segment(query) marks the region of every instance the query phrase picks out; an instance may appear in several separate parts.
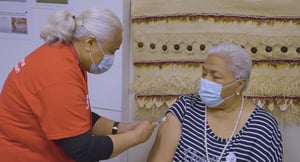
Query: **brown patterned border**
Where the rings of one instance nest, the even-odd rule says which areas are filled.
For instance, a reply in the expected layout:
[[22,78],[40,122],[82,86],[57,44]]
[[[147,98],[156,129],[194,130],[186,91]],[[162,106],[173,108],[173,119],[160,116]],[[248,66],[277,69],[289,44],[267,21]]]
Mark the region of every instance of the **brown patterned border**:
[[161,21],[175,20],[186,21],[186,20],[193,21],[197,21],[200,19],[210,19],[228,21],[257,21],[257,23],[262,23],[260,22],[266,23],[270,23],[279,21],[284,22],[290,22],[290,21],[297,24],[300,24],[300,17],[298,16],[269,16],[249,15],[245,15],[225,14],[217,14],[219,13],[211,14],[205,13],[197,14],[191,13],[187,13],[185,14],[172,14],[168,15],[150,16],[137,16],[132,18],[132,23],[154,22]]

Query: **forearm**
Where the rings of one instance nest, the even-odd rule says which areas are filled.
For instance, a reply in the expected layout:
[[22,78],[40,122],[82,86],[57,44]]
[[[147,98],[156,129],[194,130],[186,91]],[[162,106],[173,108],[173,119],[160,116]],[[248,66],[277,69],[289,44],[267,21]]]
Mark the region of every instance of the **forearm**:
[[114,157],[123,152],[129,148],[134,146],[145,141],[149,137],[144,137],[143,135],[139,134],[134,131],[131,131],[124,133],[116,135],[101,136],[97,136],[93,135],[89,131],[81,135],[64,139],[54,141],[65,151],[65,153],[75,161],[94,161],[108,159]]
[[112,134],[112,129],[113,123],[116,121],[103,117],[102,117],[98,119],[95,123],[93,127],[93,134],[96,135],[107,135]]
[[104,117],[100,117],[95,123],[93,127],[93,134],[96,135],[104,135],[108,136],[112,140],[113,146],[113,151],[111,155],[111,158],[121,153],[129,148],[141,143],[147,140],[151,135],[156,125],[154,124],[150,121],[137,122],[123,123],[119,123],[118,130],[117,134],[113,135],[112,134],[112,128],[115,122],[115,121]]
[[[113,151],[111,155],[111,158],[134,146],[141,143],[145,142],[151,136],[153,131],[156,126],[155,124],[154,124],[150,121],[144,121],[140,122],[131,124],[132,128],[133,126],[136,128],[132,129],[127,129],[127,131],[116,135],[109,135],[109,136],[113,142]],[[131,126],[127,127],[130,128],[130,127]]]
[[[102,117],[98,119],[93,126],[93,133],[96,135],[108,135],[112,134],[112,128],[114,124],[116,121],[103,117]],[[126,132],[133,129],[136,125],[137,124],[131,123],[124,123],[120,122],[118,126],[118,134]]]
[[108,135],[111,139],[113,142],[113,151],[110,158],[114,157],[118,155],[128,149],[140,143],[142,143],[142,141],[139,141],[137,135],[135,135],[134,131],[130,131],[121,134],[113,135]]

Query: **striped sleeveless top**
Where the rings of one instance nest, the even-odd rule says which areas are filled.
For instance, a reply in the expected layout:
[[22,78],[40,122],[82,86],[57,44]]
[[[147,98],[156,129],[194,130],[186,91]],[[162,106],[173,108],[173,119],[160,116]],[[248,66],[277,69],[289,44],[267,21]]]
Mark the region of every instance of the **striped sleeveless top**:
[[[265,110],[257,106],[252,113],[246,123],[238,133],[232,139],[221,159],[222,162],[283,162],[283,153],[281,133],[277,122],[273,116]],[[168,111],[174,115],[179,120],[182,125],[182,134],[173,159],[173,162],[206,162],[206,155],[204,137],[205,106],[198,95],[187,94],[188,95],[181,95]],[[207,125],[208,156],[211,162],[216,162],[218,159],[228,139],[220,138],[213,133],[208,124]]]

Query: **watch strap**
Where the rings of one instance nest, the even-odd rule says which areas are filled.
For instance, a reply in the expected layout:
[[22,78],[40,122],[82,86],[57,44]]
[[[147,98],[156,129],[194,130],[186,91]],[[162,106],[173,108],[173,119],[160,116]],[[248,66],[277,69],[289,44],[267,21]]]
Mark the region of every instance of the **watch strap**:
[[120,122],[116,121],[117,122],[114,122],[112,129],[112,134],[117,134],[118,132],[118,127]]

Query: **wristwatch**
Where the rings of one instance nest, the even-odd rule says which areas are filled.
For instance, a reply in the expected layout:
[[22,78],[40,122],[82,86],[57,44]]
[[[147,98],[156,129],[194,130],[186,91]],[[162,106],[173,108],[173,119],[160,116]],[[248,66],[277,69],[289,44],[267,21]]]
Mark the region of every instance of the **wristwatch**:
[[119,122],[117,121],[115,122],[114,123],[112,129],[112,134],[117,134],[118,132],[118,128]]

